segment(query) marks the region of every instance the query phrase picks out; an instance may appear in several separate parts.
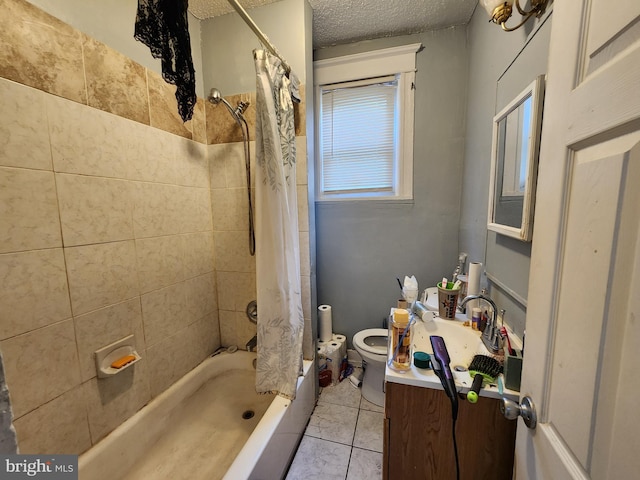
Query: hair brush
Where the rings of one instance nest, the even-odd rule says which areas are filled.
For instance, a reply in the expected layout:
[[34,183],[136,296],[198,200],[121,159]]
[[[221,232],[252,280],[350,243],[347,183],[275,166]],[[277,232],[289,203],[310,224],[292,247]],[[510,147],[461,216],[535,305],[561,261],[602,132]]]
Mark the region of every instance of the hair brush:
[[472,386],[467,395],[467,400],[471,403],[476,403],[478,399],[479,393],[484,383],[492,383],[498,375],[502,372],[502,366],[499,361],[491,357],[484,355],[475,355],[469,367],[469,373],[473,380]]

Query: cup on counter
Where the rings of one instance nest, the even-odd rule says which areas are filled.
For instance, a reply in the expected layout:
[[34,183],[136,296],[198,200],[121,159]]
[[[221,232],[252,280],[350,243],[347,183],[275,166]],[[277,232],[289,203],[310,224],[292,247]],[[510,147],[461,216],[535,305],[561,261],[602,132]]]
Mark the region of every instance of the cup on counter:
[[453,289],[454,283],[449,281],[445,286],[442,282],[437,283],[438,291],[438,295],[439,317],[443,319],[455,319],[455,314],[456,314],[458,298],[461,290],[461,288]]

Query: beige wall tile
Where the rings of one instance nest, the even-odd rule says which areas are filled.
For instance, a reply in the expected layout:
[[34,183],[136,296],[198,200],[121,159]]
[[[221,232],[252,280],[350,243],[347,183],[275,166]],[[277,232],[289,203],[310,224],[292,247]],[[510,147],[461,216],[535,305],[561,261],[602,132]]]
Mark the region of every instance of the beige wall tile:
[[149,125],[149,103],[145,68],[113,49],[90,37],[83,35],[83,54],[88,97],[88,105],[144,124]]
[[150,347],[173,335],[178,331],[188,325],[190,317],[186,312],[186,287],[184,281],[146,294],[141,297],[146,345]]
[[194,108],[194,113],[191,122],[192,135],[193,140],[199,143],[203,144],[207,144],[207,140],[205,105],[206,99],[198,98],[196,104]]
[[300,274],[306,276],[310,276],[310,261],[309,238],[309,232],[299,232],[300,259]]
[[302,301],[303,313],[305,319],[311,319],[311,284],[309,275],[301,275],[300,282],[301,280],[301,297]]
[[190,370],[191,359],[189,353],[193,346],[189,328],[184,328],[175,334],[148,348],[147,351],[151,396],[155,397],[164,391],[186,373]]
[[213,271],[214,267],[214,255],[213,236],[212,232],[205,232],[201,233],[194,233],[182,235],[184,257],[184,270],[185,278],[189,278]]
[[183,265],[184,261],[182,237],[176,235],[167,236],[136,240],[136,249],[139,280],[141,293],[147,293],[157,289],[177,283],[184,280],[184,269]]
[[184,124],[178,112],[178,107],[175,95],[177,86],[166,83],[161,75],[153,71],[146,70],[149,89],[149,99],[150,121],[151,126],[180,136],[185,138],[192,139],[192,134],[190,128]]
[[91,447],[91,442],[87,418],[87,411],[81,386],[78,386],[14,421],[19,441],[20,454],[80,454]]
[[191,348],[185,353],[188,357],[188,369],[190,370],[194,368],[215,351],[220,345],[220,338],[217,317],[217,311],[212,313],[192,324],[188,329],[188,342]]
[[308,205],[307,190],[306,186],[297,186],[297,197],[298,219],[298,230],[309,232],[309,216]]
[[127,135],[127,146],[129,150],[127,156],[129,164],[129,178],[135,180],[171,184],[176,184],[179,177],[179,170],[180,166],[176,160],[177,145],[181,138],[161,130],[137,123],[136,129]]
[[308,163],[307,148],[307,136],[296,136],[296,181],[297,185],[308,185],[308,176],[307,167]]
[[219,325],[221,340],[221,345],[226,347],[235,345],[236,347],[238,344],[238,340],[236,332],[236,317],[240,312],[221,310],[219,312]]
[[139,239],[143,238],[180,233],[182,225],[185,221],[183,217],[185,199],[179,195],[184,191],[184,187],[150,183],[136,183],[134,191],[134,204],[133,217],[135,237]]
[[301,103],[294,103],[294,114],[295,132],[296,136],[302,136],[306,135],[306,89],[303,83],[300,87],[300,91]]
[[48,170],[52,169],[51,151],[48,132],[46,128],[46,119],[45,94],[40,91],[0,78],[0,129],[0,165]]
[[46,326],[71,317],[71,311],[63,251],[59,249],[42,250],[0,255],[0,310],[2,318],[0,325],[0,339],[4,339]]
[[184,233],[212,231],[212,220],[210,194],[209,188],[185,187],[178,187],[179,191],[177,198],[175,198],[176,203],[180,205],[181,209],[180,221],[180,232]]
[[246,187],[244,188],[235,188],[211,189],[211,205],[213,224],[214,231],[222,231],[241,230],[248,231],[249,228],[248,223],[248,199]]
[[232,312],[224,310],[219,310],[220,320],[221,341],[222,345],[227,346],[235,345],[241,349],[246,350],[246,345],[257,332],[256,325],[249,321],[244,312]]
[[[229,146],[225,151],[223,159],[225,170],[226,181],[227,181],[226,187],[231,188],[235,187],[240,188],[246,188],[246,169],[245,150],[243,142],[235,142],[237,143],[226,144]],[[251,165],[252,173],[252,178],[255,174],[255,157],[254,159],[251,151],[250,155],[253,160]]]
[[216,271],[243,272],[255,272],[255,257],[251,256],[249,252],[249,245],[247,232],[236,231],[224,232],[214,232],[215,258]]
[[190,140],[178,138],[176,140],[176,158],[177,172],[178,176],[177,181],[179,185],[209,188],[209,162],[207,156],[207,146]]
[[150,400],[150,391],[147,367],[147,360],[143,358],[142,360],[112,377],[106,378],[93,378],[82,385],[88,415],[88,419],[92,442],[96,443],[134,414]]
[[207,144],[216,144],[242,141],[242,134],[240,129],[231,115],[224,105],[220,104],[216,105],[208,102],[205,105],[207,137]]
[[55,184],[52,172],[0,167],[0,237],[0,253],[46,248],[61,247],[60,224],[58,214]]
[[135,349],[142,355],[144,354],[145,342],[140,303],[140,299],[136,297],[130,300],[103,308],[74,318],[78,352],[80,364],[81,378],[83,382],[95,377],[97,373],[94,352],[99,349],[130,335],[135,335]]
[[18,418],[80,384],[80,377],[73,321],[69,319],[62,322],[38,329],[0,342],[0,348],[3,352],[7,382],[11,395],[14,416]]
[[0,44],[4,45],[0,50],[0,76],[50,93],[82,103],[87,103],[83,66],[81,33],[70,26],[23,0],[15,0],[1,3],[3,12],[0,18]]
[[65,246],[70,246],[133,239],[132,200],[133,183],[122,180],[64,174],[56,174],[56,178],[63,237]]
[[225,310],[245,312],[248,303],[257,298],[256,289],[256,277],[255,273],[238,272],[216,272],[219,309]]
[[124,241],[111,243],[65,248],[65,252],[72,308],[74,315],[78,315],[137,296],[139,294],[138,279],[135,268],[136,262],[136,254],[134,241]]
[[191,317],[190,323],[200,319],[218,309],[215,274],[212,272],[186,280],[186,289],[187,311]]
[[209,158],[210,178],[210,188],[227,188],[226,171],[225,173],[226,165],[226,159],[235,144],[216,144],[207,146],[207,153]]
[[129,178],[130,163],[127,156],[131,148],[127,140],[130,135],[135,137],[138,132],[137,123],[99,110],[64,99],[47,95],[46,102],[54,170],[57,172],[82,174],[118,178]]
[[240,312],[236,312],[236,328],[237,344],[240,349],[247,350],[246,344],[255,336],[257,335],[257,325],[249,321],[246,315],[244,315]]

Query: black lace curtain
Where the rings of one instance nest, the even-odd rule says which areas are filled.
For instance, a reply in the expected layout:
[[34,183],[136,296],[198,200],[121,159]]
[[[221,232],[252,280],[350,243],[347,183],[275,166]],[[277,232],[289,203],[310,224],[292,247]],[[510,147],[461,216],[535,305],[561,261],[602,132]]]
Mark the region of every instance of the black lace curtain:
[[178,112],[185,123],[192,118],[194,106],[196,102],[195,83],[195,72],[193,66],[187,16],[188,0],[138,0],[138,7],[136,16],[134,38],[149,47],[153,57],[162,59],[162,74],[165,81],[176,86],[176,97],[178,105]]

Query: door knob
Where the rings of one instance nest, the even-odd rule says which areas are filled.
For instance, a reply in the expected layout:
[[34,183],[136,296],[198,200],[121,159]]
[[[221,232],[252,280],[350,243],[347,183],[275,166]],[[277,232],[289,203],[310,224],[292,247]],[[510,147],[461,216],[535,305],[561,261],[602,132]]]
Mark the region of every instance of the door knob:
[[520,404],[509,399],[503,397],[500,404],[500,410],[505,417],[510,420],[515,420],[519,416],[521,416],[526,426],[531,429],[535,429],[537,422],[537,417],[535,407],[533,401],[529,396],[525,396]]

